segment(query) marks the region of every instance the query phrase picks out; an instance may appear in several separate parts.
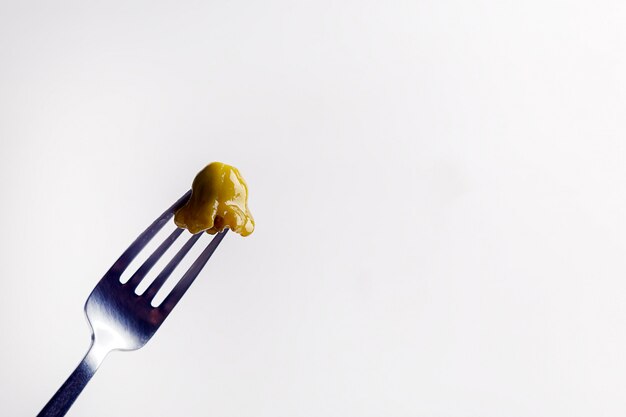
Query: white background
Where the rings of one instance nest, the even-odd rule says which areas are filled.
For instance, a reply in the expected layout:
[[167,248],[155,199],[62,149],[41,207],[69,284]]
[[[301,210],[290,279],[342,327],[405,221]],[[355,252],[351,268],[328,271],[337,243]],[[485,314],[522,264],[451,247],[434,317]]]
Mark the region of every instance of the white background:
[[89,292],[115,259],[145,226],[188,188],[196,171],[217,159],[238,166],[249,182],[257,230],[249,239],[230,234],[182,302],[144,350],[110,355],[70,412],[73,417],[135,416],[410,417],[624,416],[626,412],[626,122],[626,3],[622,1],[497,0],[318,1],[184,1],[38,2],[2,0],[0,12],[0,416],[34,416],[74,368],[88,347],[89,333],[81,308]]

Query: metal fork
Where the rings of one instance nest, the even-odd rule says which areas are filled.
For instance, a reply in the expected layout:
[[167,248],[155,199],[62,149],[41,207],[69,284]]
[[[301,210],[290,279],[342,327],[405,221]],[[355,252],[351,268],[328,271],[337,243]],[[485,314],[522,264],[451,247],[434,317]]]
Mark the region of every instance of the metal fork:
[[226,230],[216,235],[193,263],[173,289],[158,307],[153,307],[151,303],[155,295],[176,267],[198,240],[202,233],[191,236],[159,274],[143,294],[137,295],[135,291],[138,285],[155,264],[182,233],[183,229],[178,228],[169,235],[136,271],[126,283],[121,283],[120,278],[131,262],[174,214],[190,198],[190,190],[159,217],[138,237],[113,265],[92,291],[85,305],[85,312],[92,331],[91,345],[83,360],[37,416],[50,417],[64,416],[92,377],[109,352],[114,350],[131,351],[143,347],[161,325],[182,297],[207,262],[226,234]]

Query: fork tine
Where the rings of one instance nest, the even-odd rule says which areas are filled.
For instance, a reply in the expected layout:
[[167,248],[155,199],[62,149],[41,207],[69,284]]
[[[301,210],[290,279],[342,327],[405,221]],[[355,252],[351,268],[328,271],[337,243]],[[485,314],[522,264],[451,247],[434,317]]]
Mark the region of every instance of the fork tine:
[[146,275],[161,257],[181,234],[184,230],[180,228],[176,228],[160,245],[138,269],[132,276],[125,285],[131,288],[136,288]]
[[197,241],[201,237],[202,233],[197,233],[189,238],[189,239],[159,274],[142,295],[144,297],[150,302],[177,266]]
[[188,191],[159,217],[143,232],[135,240],[118,259],[107,272],[103,279],[108,278],[114,278],[118,279],[131,262],[146,245],[150,241],[175,213],[180,208],[185,204],[191,195],[191,191]]
[[185,293],[208,261],[211,256],[219,245],[229,229],[226,229],[222,232],[218,233],[186,272],[174,288],[167,296],[159,308],[166,317],[169,314]]

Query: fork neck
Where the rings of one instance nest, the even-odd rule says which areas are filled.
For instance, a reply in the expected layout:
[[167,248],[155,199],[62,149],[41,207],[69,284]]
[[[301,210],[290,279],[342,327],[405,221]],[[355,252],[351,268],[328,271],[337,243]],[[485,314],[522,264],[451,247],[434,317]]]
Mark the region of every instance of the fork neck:
[[110,350],[97,343],[92,338],[92,343],[87,353],[78,366],[52,398],[44,407],[37,417],[61,417],[65,415],[94,374]]
[[93,338],[91,344],[83,360],[83,362],[91,368],[95,372],[99,367],[106,357],[111,350],[110,348],[98,343]]

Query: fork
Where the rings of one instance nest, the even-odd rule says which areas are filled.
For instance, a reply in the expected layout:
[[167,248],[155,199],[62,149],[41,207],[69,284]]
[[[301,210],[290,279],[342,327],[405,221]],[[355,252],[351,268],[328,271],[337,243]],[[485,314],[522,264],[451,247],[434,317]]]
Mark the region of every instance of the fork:
[[65,415],[92,377],[107,355],[113,350],[130,351],[143,347],[165,320],[196,278],[224,237],[227,230],[217,234],[197,258],[158,307],[151,306],[154,297],[176,267],[202,235],[202,232],[191,236],[141,295],[135,293],[137,286],[167,250],[182,233],[184,229],[176,228],[142,264],[126,283],[121,283],[120,278],[131,262],[144,248],[173,215],[190,198],[190,190],[145,229],[118,259],[94,288],[87,300],[84,308],[92,333],[90,346],[85,356],[78,366],[37,416],[40,417],[56,417]]

